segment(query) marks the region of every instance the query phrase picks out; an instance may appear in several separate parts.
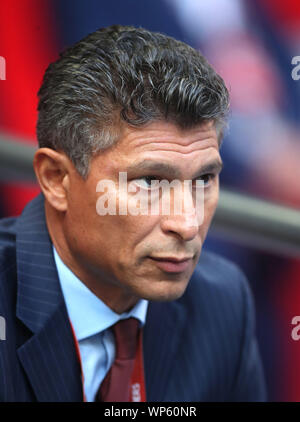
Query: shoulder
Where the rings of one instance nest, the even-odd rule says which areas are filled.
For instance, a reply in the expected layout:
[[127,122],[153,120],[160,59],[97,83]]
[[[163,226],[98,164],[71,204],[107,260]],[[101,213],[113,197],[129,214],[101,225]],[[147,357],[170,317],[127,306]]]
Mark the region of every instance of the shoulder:
[[186,291],[185,300],[185,305],[193,331],[199,333],[199,338],[204,336],[204,342],[198,342],[200,348],[204,343],[209,349],[209,356],[213,356],[214,366],[216,361],[221,362],[220,371],[224,370],[231,374],[231,383],[223,392],[227,401],[266,401],[266,392],[263,369],[256,336],[255,308],[253,295],[245,275],[237,265],[219,256],[209,253],[204,253],[197,267]]
[[219,326],[229,326],[242,329],[245,322],[245,318],[254,318],[254,307],[253,296],[246,277],[240,268],[234,263],[212,252],[203,251],[185,293],[180,300],[187,309],[191,317],[191,310],[195,310],[195,320],[208,320],[218,322]]
[[18,218],[16,217],[10,217],[8,218],[0,219],[0,276],[4,272],[10,267],[15,265],[16,257],[16,225]]
[[194,272],[189,285],[190,290],[210,290],[216,293],[234,295],[240,295],[242,290],[248,290],[248,283],[244,274],[237,264],[221,256],[211,252],[203,251]]
[[7,218],[5,219],[0,219],[0,315],[6,318],[14,307],[16,291],[17,274],[16,253],[16,218]]

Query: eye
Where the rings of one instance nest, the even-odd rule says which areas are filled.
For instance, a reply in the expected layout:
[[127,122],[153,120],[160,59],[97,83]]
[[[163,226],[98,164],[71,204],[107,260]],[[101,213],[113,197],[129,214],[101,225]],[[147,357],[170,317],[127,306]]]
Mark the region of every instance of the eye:
[[[216,176],[216,175],[212,173],[208,173],[203,175],[196,179],[203,182],[203,187],[208,187],[213,180]],[[201,185],[200,183],[199,188]]]
[[140,187],[144,189],[153,189],[156,187],[154,181],[157,182],[158,182],[158,180],[156,176],[146,176],[144,177],[143,177],[135,179],[135,183]]

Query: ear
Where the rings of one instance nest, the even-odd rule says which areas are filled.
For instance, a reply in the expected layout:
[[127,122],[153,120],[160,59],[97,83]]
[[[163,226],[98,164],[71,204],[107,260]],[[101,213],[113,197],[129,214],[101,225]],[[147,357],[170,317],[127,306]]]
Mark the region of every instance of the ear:
[[47,148],[41,148],[36,151],[33,162],[35,173],[42,191],[46,199],[52,207],[59,211],[66,211],[68,203],[68,192],[70,185],[70,174],[73,165],[67,156],[63,153]]

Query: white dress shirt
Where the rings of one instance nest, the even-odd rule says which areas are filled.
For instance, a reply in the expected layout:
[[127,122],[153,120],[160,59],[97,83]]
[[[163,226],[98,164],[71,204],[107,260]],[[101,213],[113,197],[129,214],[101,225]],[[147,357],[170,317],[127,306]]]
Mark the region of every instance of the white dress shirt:
[[85,286],[63,262],[53,246],[54,257],[62,290],[68,313],[70,319],[79,345],[84,381],[84,390],[87,401],[93,401],[101,383],[112,364],[115,356],[115,348],[114,337],[112,333],[108,328],[115,324],[118,320],[133,317],[137,318],[143,326],[145,322],[148,304],[148,301],[142,299],[127,313],[117,314],[106,305],[90,290]]

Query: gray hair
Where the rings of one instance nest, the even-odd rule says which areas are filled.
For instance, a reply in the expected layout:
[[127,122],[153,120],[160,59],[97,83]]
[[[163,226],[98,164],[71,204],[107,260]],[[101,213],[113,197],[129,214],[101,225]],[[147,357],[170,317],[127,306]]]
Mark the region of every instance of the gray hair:
[[118,139],[120,125],[123,121],[132,126],[142,126],[154,120],[163,120],[173,122],[182,128],[187,129],[208,121],[213,121],[220,139],[226,123],[229,105],[229,95],[223,80],[214,70],[200,52],[185,44],[165,35],[138,28],[115,25],[95,31],[64,51],[56,62],[50,64],[45,73],[39,94],[37,133],[39,146],[64,151],[84,179],[88,175],[90,158],[95,154],[113,145]]

